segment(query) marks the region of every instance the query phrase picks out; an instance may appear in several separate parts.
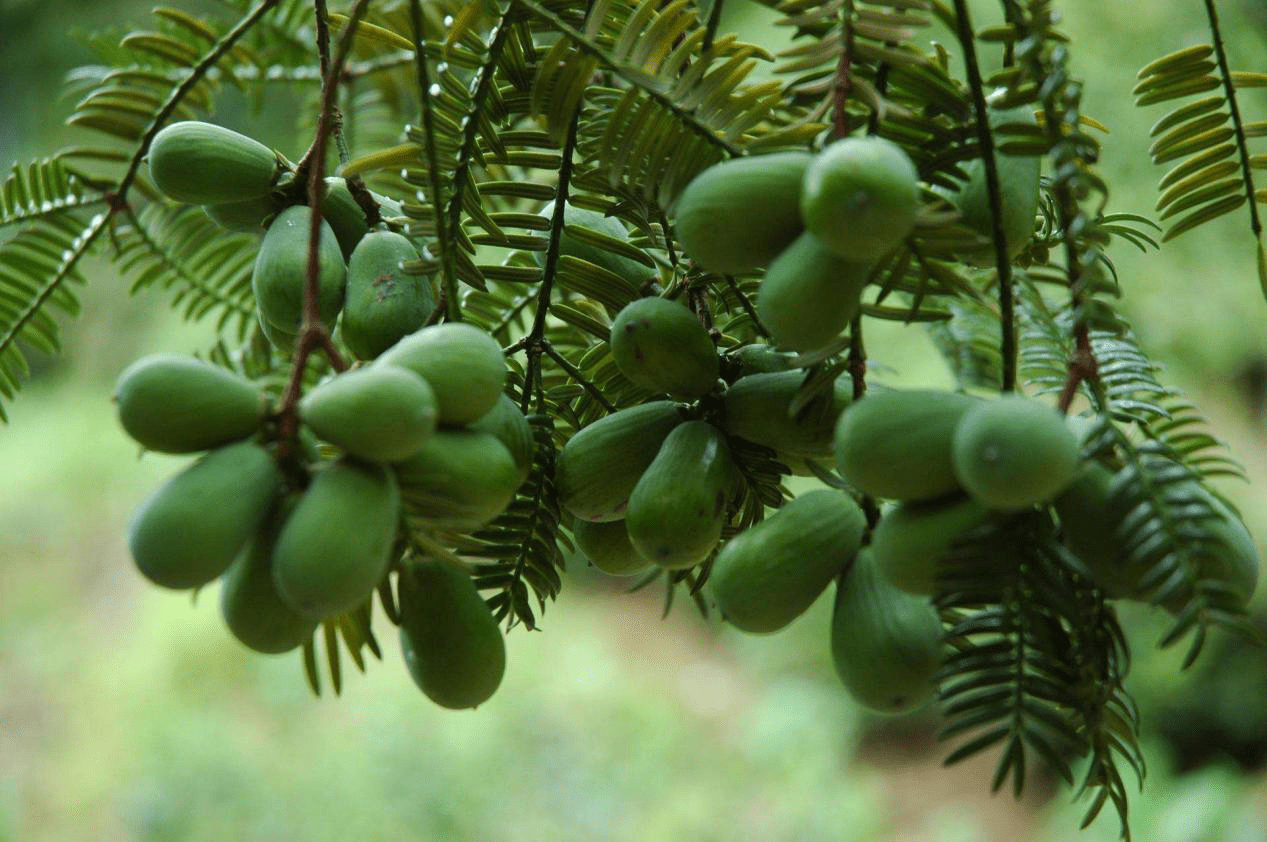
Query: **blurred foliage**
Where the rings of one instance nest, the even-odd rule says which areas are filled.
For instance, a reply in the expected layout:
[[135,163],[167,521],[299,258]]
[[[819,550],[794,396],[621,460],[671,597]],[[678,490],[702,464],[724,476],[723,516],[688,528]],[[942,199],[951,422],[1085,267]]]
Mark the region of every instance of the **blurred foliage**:
[[[829,598],[777,638],[750,638],[703,624],[683,601],[666,622],[659,619],[661,592],[622,595],[625,585],[572,564],[562,601],[542,620],[546,633],[512,635],[506,688],[477,713],[450,714],[427,703],[395,662],[351,678],[341,699],[311,700],[294,658],[264,659],[240,649],[219,624],[215,592],[188,599],[146,587],[132,570],[122,538],[129,510],[181,460],[137,453],[116,428],[107,395],[119,368],[144,350],[196,348],[202,340],[148,293],[130,299],[117,281],[100,275],[84,294],[89,319],[67,326],[67,353],[37,376],[0,439],[0,722],[0,840],[423,839],[784,840],[1066,840],[1080,805],[990,799],[974,770],[941,771],[930,718],[885,720],[863,715],[840,692],[826,650]],[[1267,657],[1220,637],[1195,669],[1177,674],[1177,654],[1140,647],[1130,681],[1144,711],[1150,772],[1146,793],[1131,803],[1138,838],[1156,842],[1258,842],[1267,837],[1267,782],[1261,770],[1267,726]],[[1267,401],[1267,311],[1253,294],[1252,250],[1240,219],[1225,219],[1152,255],[1115,250],[1130,315],[1143,342],[1205,407],[1252,477],[1267,476],[1262,427]],[[1158,55],[1205,38],[1200,3],[1118,3],[1066,0],[1067,29],[1077,44],[1075,71],[1087,80],[1085,111],[1109,123],[1102,167],[1114,179],[1114,209],[1151,213],[1158,176],[1146,153],[1153,112],[1125,107],[1136,69]],[[78,0],[0,0],[0,162],[57,145],[66,103],[55,100],[59,75],[87,57],[74,33],[142,17],[150,3]],[[906,385],[940,385],[947,374],[919,329],[885,325],[872,338],[879,379]],[[1258,0],[1224,1],[1233,65],[1261,70],[1267,35],[1267,5]],[[1228,487],[1256,535],[1267,536],[1267,489]],[[779,44],[759,13],[731,1],[726,26],[764,44]],[[1122,619],[1147,640],[1159,638],[1165,619],[1148,610],[1127,610]],[[1116,825],[1102,821],[1080,839],[1115,839]],[[1267,89],[1245,92],[1257,113],[1267,110]],[[267,133],[260,136],[289,150],[306,144]],[[978,0],[974,13],[987,21],[998,3]]]

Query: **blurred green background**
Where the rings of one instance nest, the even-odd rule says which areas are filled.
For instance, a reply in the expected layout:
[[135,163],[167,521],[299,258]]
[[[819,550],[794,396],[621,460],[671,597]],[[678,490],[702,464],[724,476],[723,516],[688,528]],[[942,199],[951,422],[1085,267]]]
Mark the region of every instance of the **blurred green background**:
[[[846,699],[831,670],[827,648],[828,598],[780,636],[752,639],[703,621],[683,602],[661,620],[663,592],[654,587],[630,596],[619,582],[572,564],[561,599],[543,617],[543,633],[512,632],[505,684],[477,713],[444,713],[415,691],[400,663],[389,624],[378,621],[386,662],[348,678],[342,698],[309,696],[296,656],[252,656],[232,640],[219,621],[214,588],[196,600],[147,586],[133,570],[124,542],[128,513],[182,461],[137,451],[116,427],[108,395],[119,369],[145,352],[204,348],[209,331],[181,323],[155,291],[133,297],[103,264],[89,268],[83,318],[65,324],[66,354],[40,360],[0,440],[0,841],[17,840],[919,840],[923,842],[1052,842],[1074,838],[1081,805],[1036,773],[1022,802],[988,794],[992,757],[943,771],[932,712],[891,720],[867,715]],[[1150,766],[1147,790],[1132,803],[1136,838],[1150,842],[1260,842],[1267,839],[1267,655],[1220,638],[1192,671],[1179,674],[1176,653],[1155,651],[1162,620],[1144,609],[1123,611],[1138,646],[1132,684],[1143,709]],[[1146,256],[1118,247],[1126,303],[1145,345],[1204,410],[1256,483],[1225,486],[1257,536],[1267,535],[1267,452],[1262,443],[1267,382],[1267,308],[1256,289],[1252,242],[1241,212]],[[1161,171],[1147,161],[1147,130],[1164,109],[1136,110],[1128,98],[1135,70],[1162,53],[1206,40],[1201,2],[1065,0],[1067,23],[1090,114],[1111,125],[1102,166],[1114,189],[1111,210],[1150,212]],[[64,72],[90,57],[74,38],[96,24],[145,21],[148,3],[81,0],[0,0],[0,162],[30,159],[70,140],[56,86]],[[945,372],[917,328],[881,327],[868,340],[880,377],[897,384],[945,383]],[[1267,71],[1267,20],[1261,0],[1223,1],[1234,67]],[[781,43],[763,11],[731,1],[726,25],[765,45]],[[1107,812],[1081,839],[1113,840],[1117,824]],[[1267,92],[1244,97],[1250,117],[1267,117]],[[997,4],[975,2],[978,26],[993,20]]]

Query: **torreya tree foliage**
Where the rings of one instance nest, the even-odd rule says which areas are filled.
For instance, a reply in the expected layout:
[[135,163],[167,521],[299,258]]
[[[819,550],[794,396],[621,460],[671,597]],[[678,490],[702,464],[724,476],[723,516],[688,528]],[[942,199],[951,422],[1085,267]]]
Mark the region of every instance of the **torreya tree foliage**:
[[[896,713],[937,697],[952,762],[991,748],[1000,754],[993,786],[1022,790],[1028,766],[1045,763],[1088,800],[1086,823],[1112,804],[1128,837],[1128,781],[1144,778],[1136,707],[1123,686],[1131,645],[1186,645],[1191,663],[1214,628],[1253,636],[1244,610],[1256,583],[1258,555],[1238,516],[1206,481],[1240,472],[1190,403],[1166,384],[1117,308],[1121,280],[1107,251],[1115,241],[1147,252],[1224,214],[1242,214],[1258,242],[1259,278],[1267,289],[1256,140],[1266,132],[1237,102],[1240,90],[1267,85],[1267,74],[1229,68],[1214,0],[1204,0],[1211,42],[1162,56],[1139,72],[1135,104],[1157,110],[1152,160],[1169,168],[1159,182],[1158,219],[1114,207],[1098,166],[1100,122],[1086,113],[1053,0],[1001,0],[991,20],[972,20],[965,0],[763,0],[795,37],[778,55],[718,29],[724,1],[362,0],[331,10],[324,0],[232,0],[237,14],[207,20],[165,5],[142,28],[92,41],[100,59],[67,79],[83,143],[13,169],[0,197],[0,398],[12,402],[27,373],[26,349],[57,352],[59,316],[75,314],[84,258],[104,256],[139,290],[161,290],[188,318],[215,322],[216,346],[142,358],[121,375],[116,398],[123,427],[146,449],[204,455],[143,503],[129,531],[138,568],[158,586],[195,589],[221,578],[224,619],[241,642],[263,653],[299,650],[314,693],[379,653],[373,615],[399,627],[407,667],[426,695],[447,708],[473,708],[495,692],[505,667],[504,631],[532,627],[560,590],[563,558],[576,548],[602,571],[664,586],[745,632],[781,630],[835,583],[831,652],[844,685],[863,705]],[[865,327],[880,318],[927,331],[954,371],[959,391],[896,390],[868,381]],[[305,103],[294,147],[276,151],[215,122],[216,100],[228,89],[258,101],[276,89]],[[1174,618],[1162,641],[1127,641],[1114,611],[1118,599],[1151,601]],[[821,486],[792,498],[784,480],[796,473]]]

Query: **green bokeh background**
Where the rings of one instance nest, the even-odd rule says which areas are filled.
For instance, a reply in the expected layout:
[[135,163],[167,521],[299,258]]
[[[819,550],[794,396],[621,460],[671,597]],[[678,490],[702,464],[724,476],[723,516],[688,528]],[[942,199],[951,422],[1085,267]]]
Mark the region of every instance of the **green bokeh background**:
[[[378,621],[385,662],[348,677],[342,698],[309,696],[297,657],[267,658],[246,653],[221,627],[213,587],[196,600],[146,586],[127,557],[125,533],[130,510],[184,460],[138,452],[115,425],[108,394],[120,368],[144,352],[204,348],[209,329],[180,322],[157,291],[134,296],[102,263],[89,268],[83,318],[65,323],[65,355],[38,361],[0,444],[0,840],[825,840],[959,842],[1072,839],[1081,806],[1037,773],[1021,802],[988,794],[992,757],[943,771],[931,712],[893,721],[867,715],[846,699],[831,670],[827,648],[829,598],[777,637],[749,638],[701,619],[684,603],[662,620],[662,590],[625,594],[626,584],[572,564],[561,599],[545,613],[542,633],[512,632],[504,687],[478,712],[449,713],[432,706],[408,681],[387,622]],[[1252,240],[1240,212],[1147,256],[1116,246],[1128,312],[1146,346],[1203,409],[1255,482],[1224,486],[1258,536],[1267,537],[1267,449],[1262,445],[1267,381],[1267,308],[1256,289]],[[1176,653],[1154,651],[1163,620],[1144,609],[1123,612],[1139,644],[1132,684],[1143,706],[1150,767],[1147,791],[1133,802],[1136,838],[1153,842],[1261,842],[1267,838],[1267,777],[1245,772],[1221,753],[1223,739],[1267,740],[1267,654],[1214,650],[1191,673],[1179,674]],[[1161,54],[1206,40],[1201,2],[1065,0],[1077,71],[1088,82],[1086,111],[1112,126],[1101,166],[1114,188],[1111,210],[1150,212],[1161,171],[1147,161],[1147,129],[1164,111],[1130,106],[1134,70]],[[90,57],[73,36],[101,23],[145,22],[145,2],[0,0],[0,162],[30,159],[70,140],[56,86],[65,71]],[[868,337],[878,377],[898,385],[944,385],[947,374],[918,328],[879,325]],[[1267,15],[1260,0],[1222,3],[1235,68],[1267,70]],[[1176,775],[1175,734],[1205,721],[1222,729],[1203,738],[1213,762],[1190,774]],[[730,0],[726,25],[767,46],[785,38],[758,8]],[[1267,91],[1250,90],[1243,101],[1251,117],[1267,117]],[[1107,813],[1083,838],[1115,839],[1115,821]],[[997,4],[976,2],[977,25],[990,21]]]

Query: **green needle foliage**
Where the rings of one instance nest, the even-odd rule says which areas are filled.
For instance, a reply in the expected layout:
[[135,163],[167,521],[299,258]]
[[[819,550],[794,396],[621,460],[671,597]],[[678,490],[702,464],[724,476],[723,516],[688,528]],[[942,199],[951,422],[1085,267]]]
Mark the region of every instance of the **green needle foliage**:
[[[1136,104],[1170,106],[1151,131],[1153,163],[1172,167],[1159,183],[1158,218],[1110,207],[1110,185],[1099,169],[1101,123],[1081,110],[1083,83],[1070,73],[1078,49],[1059,29],[1056,0],[1004,0],[984,27],[969,20],[963,0],[762,0],[794,37],[779,55],[719,30],[723,0],[380,0],[327,11],[324,0],[229,0],[218,19],[160,6],[140,29],[93,35],[97,63],[76,69],[65,82],[82,142],[12,169],[0,193],[0,421],[28,374],[27,351],[58,352],[59,317],[78,314],[82,261],[91,254],[111,261],[136,291],[158,287],[189,320],[211,320],[219,339],[205,356],[254,380],[282,407],[343,362],[329,352],[307,367],[272,349],[261,332],[251,281],[258,237],[221,230],[201,209],[170,202],[150,183],[144,161],[156,133],[174,121],[211,119],[224,92],[238,91],[258,106],[273,90],[305,105],[294,147],[280,150],[276,200],[307,201],[306,176],[336,164],[363,207],[419,248],[408,273],[434,278],[443,303],[431,320],[465,321],[491,334],[508,355],[508,393],[527,414],[536,447],[527,478],[501,516],[471,533],[436,531],[404,517],[386,578],[360,607],[324,621],[301,653],[312,691],[321,690],[321,649],[330,687],[341,690],[345,655],[360,670],[381,653],[371,625],[376,601],[391,624],[401,621],[390,578],[413,558],[436,557],[467,568],[498,624],[534,629],[560,589],[571,524],[554,481],[557,455],[580,428],[653,397],[619,371],[608,344],[612,318],[635,298],[657,294],[689,305],[718,347],[727,384],[739,378],[738,348],[769,341],[753,307],[761,275],[722,276],[692,262],[673,235],[676,204],[684,188],[706,168],[735,157],[821,147],[832,138],[874,134],[903,148],[926,186],[954,190],[979,159],[986,174],[998,261],[982,270],[959,259],[983,242],[936,193],[926,189],[914,231],[871,268],[859,318],[833,344],[790,360],[805,376],[790,413],[828,401],[836,378],[848,377],[855,399],[867,390],[863,328],[871,318],[923,324],[964,390],[1025,391],[1090,411],[1083,456],[1113,471],[1113,503],[1131,512],[1118,529],[1124,563],[1175,618],[1161,645],[1188,639],[1190,663],[1215,626],[1253,635],[1240,604],[1203,561],[1220,548],[1215,500],[1198,489],[1208,477],[1241,474],[1194,408],[1163,379],[1116,305],[1125,286],[1107,252],[1116,239],[1145,251],[1247,205],[1266,291],[1267,268],[1254,174],[1266,161],[1252,146],[1267,130],[1241,113],[1237,92],[1267,85],[1267,73],[1229,70],[1214,0],[1205,0],[1212,42],[1167,55],[1140,70]],[[1029,764],[1043,762],[1088,798],[1087,823],[1111,803],[1129,837],[1127,774],[1145,775],[1137,737],[1141,715],[1123,686],[1131,651],[1108,597],[1066,543],[1059,520],[1043,507],[1005,519],[956,543],[937,583],[949,654],[937,681],[954,762],[995,746],[1002,749],[993,785],[1021,792]],[[732,437],[729,451],[736,468],[723,543],[787,500],[785,454]],[[1044,173],[1033,237],[1012,261],[1003,245],[997,163],[1005,155],[1041,156]],[[693,569],[651,572],[639,585],[664,581],[667,607],[682,587],[703,611],[711,557]],[[601,213],[625,227],[628,240],[565,221],[565,206]],[[803,465],[821,482],[857,495],[874,526],[879,510],[828,467],[830,460]],[[285,409],[266,419],[269,440],[322,451],[285,431]],[[1035,121],[990,125],[986,106],[1031,111]],[[317,126],[330,126],[331,163],[308,160]],[[303,461],[281,459],[293,488],[307,484]],[[696,416],[719,417],[715,394],[691,406]]]

